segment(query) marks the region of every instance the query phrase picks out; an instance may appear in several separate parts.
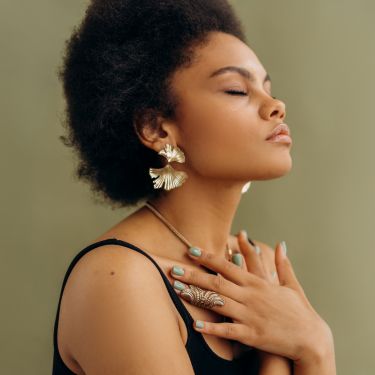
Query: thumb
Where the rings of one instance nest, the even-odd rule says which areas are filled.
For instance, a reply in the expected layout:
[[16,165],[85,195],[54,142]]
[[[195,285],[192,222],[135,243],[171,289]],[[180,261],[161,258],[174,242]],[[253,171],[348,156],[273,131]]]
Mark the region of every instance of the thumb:
[[283,242],[278,243],[276,247],[275,254],[275,263],[279,279],[280,285],[288,287],[300,293],[307,300],[304,292],[302,287],[299,282],[296,276],[291,262],[287,256],[286,251],[287,250],[286,246],[285,241],[281,241]]

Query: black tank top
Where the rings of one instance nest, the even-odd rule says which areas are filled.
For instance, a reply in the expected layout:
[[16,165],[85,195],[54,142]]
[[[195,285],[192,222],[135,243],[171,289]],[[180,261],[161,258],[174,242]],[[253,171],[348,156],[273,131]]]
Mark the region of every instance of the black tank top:
[[[208,375],[212,374],[219,375],[254,375],[259,373],[259,360],[255,349],[251,349],[232,360],[228,360],[217,355],[210,347],[205,340],[201,332],[196,331],[193,327],[193,318],[170,283],[167,277],[155,260],[142,250],[134,245],[125,241],[113,238],[103,240],[93,243],[82,250],[74,257],[70,264],[64,277],[59,299],[54,326],[53,339],[53,345],[54,351],[52,375],[75,375],[65,364],[60,355],[57,344],[57,331],[60,307],[63,291],[69,276],[74,266],[82,256],[91,250],[100,246],[110,244],[119,245],[136,251],[146,256],[156,266],[162,277],[171,298],[173,302],[184,321],[187,329],[188,336],[185,346],[191,361],[195,374],[200,375]],[[254,245],[254,243],[248,238],[249,242]]]

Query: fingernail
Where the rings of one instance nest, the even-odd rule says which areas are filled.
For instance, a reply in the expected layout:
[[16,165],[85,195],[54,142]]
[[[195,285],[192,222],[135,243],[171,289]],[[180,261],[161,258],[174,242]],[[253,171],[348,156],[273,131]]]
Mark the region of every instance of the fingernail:
[[287,251],[287,247],[285,241],[281,241],[281,245],[283,250],[283,254],[286,256]]
[[242,255],[240,253],[236,253],[232,255],[232,262],[238,266],[242,267],[243,260]]
[[261,250],[259,246],[257,245],[256,244],[255,249],[256,254],[260,254],[261,252]]
[[197,320],[195,325],[197,329],[198,328],[200,329],[204,328],[204,322],[200,320]]
[[273,279],[276,277],[276,271],[272,271],[271,275]]
[[172,271],[173,274],[181,276],[184,275],[184,269],[178,266],[173,266]]
[[198,257],[201,256],[201,250],[199,248],[195,247],[190,247],[189,249],[189,253],[194,256]]
[[174,288],[175,288],[182,291],[183,290],[185,289],[185,284],[184,284],[177,280],[175,280],[174,283]]
[[248,238],[247,231],[244,229],[243,229],[240,231],[242,235],[246,238]]

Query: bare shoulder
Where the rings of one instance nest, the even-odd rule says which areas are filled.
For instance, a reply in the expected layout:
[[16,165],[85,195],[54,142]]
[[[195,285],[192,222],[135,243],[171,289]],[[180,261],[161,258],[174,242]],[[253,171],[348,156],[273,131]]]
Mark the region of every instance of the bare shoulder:
[[126,374],[166,373],[172,368],[175,373],[192,374],[191,365],[180,335],[179,327],[170,297],[159,272],[153,263],[143,255],[131,249],[125,249],[120,246],[111,244],[99,247],[86,254],[77,262],[68,280],[64,304],[66,315],[66,339],[71,353],[86,375],[103,374]]

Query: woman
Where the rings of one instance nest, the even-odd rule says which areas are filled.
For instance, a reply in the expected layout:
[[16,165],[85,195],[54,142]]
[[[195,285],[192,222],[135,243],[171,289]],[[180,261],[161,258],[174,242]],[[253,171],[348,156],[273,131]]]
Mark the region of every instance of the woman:
[[230,235],[231,224],[242,194],[253,180],[263,180],[281,177],[291,169],[289,129],[285,123],[285,104],[272,96],[270,77],[246,41],[241,25],[229,4],[223,0],[97,0],[90,3],[82,24],[72,33],[60,73],[67,102],[67,120],[68,136],[62,138],[66,145],[74,147],[80,159],[77,175],[91,184],[92,188],[114,206],[131,206],[143,201],[147,203],[96,238],[72,260],[64,279],[55,321],[53,374],[260,374],[335,374],[333,338],[329,327],[308,302],[287,258],[285,243],[279,243],[274,252],[267,244],[252,240],[246,234]]

